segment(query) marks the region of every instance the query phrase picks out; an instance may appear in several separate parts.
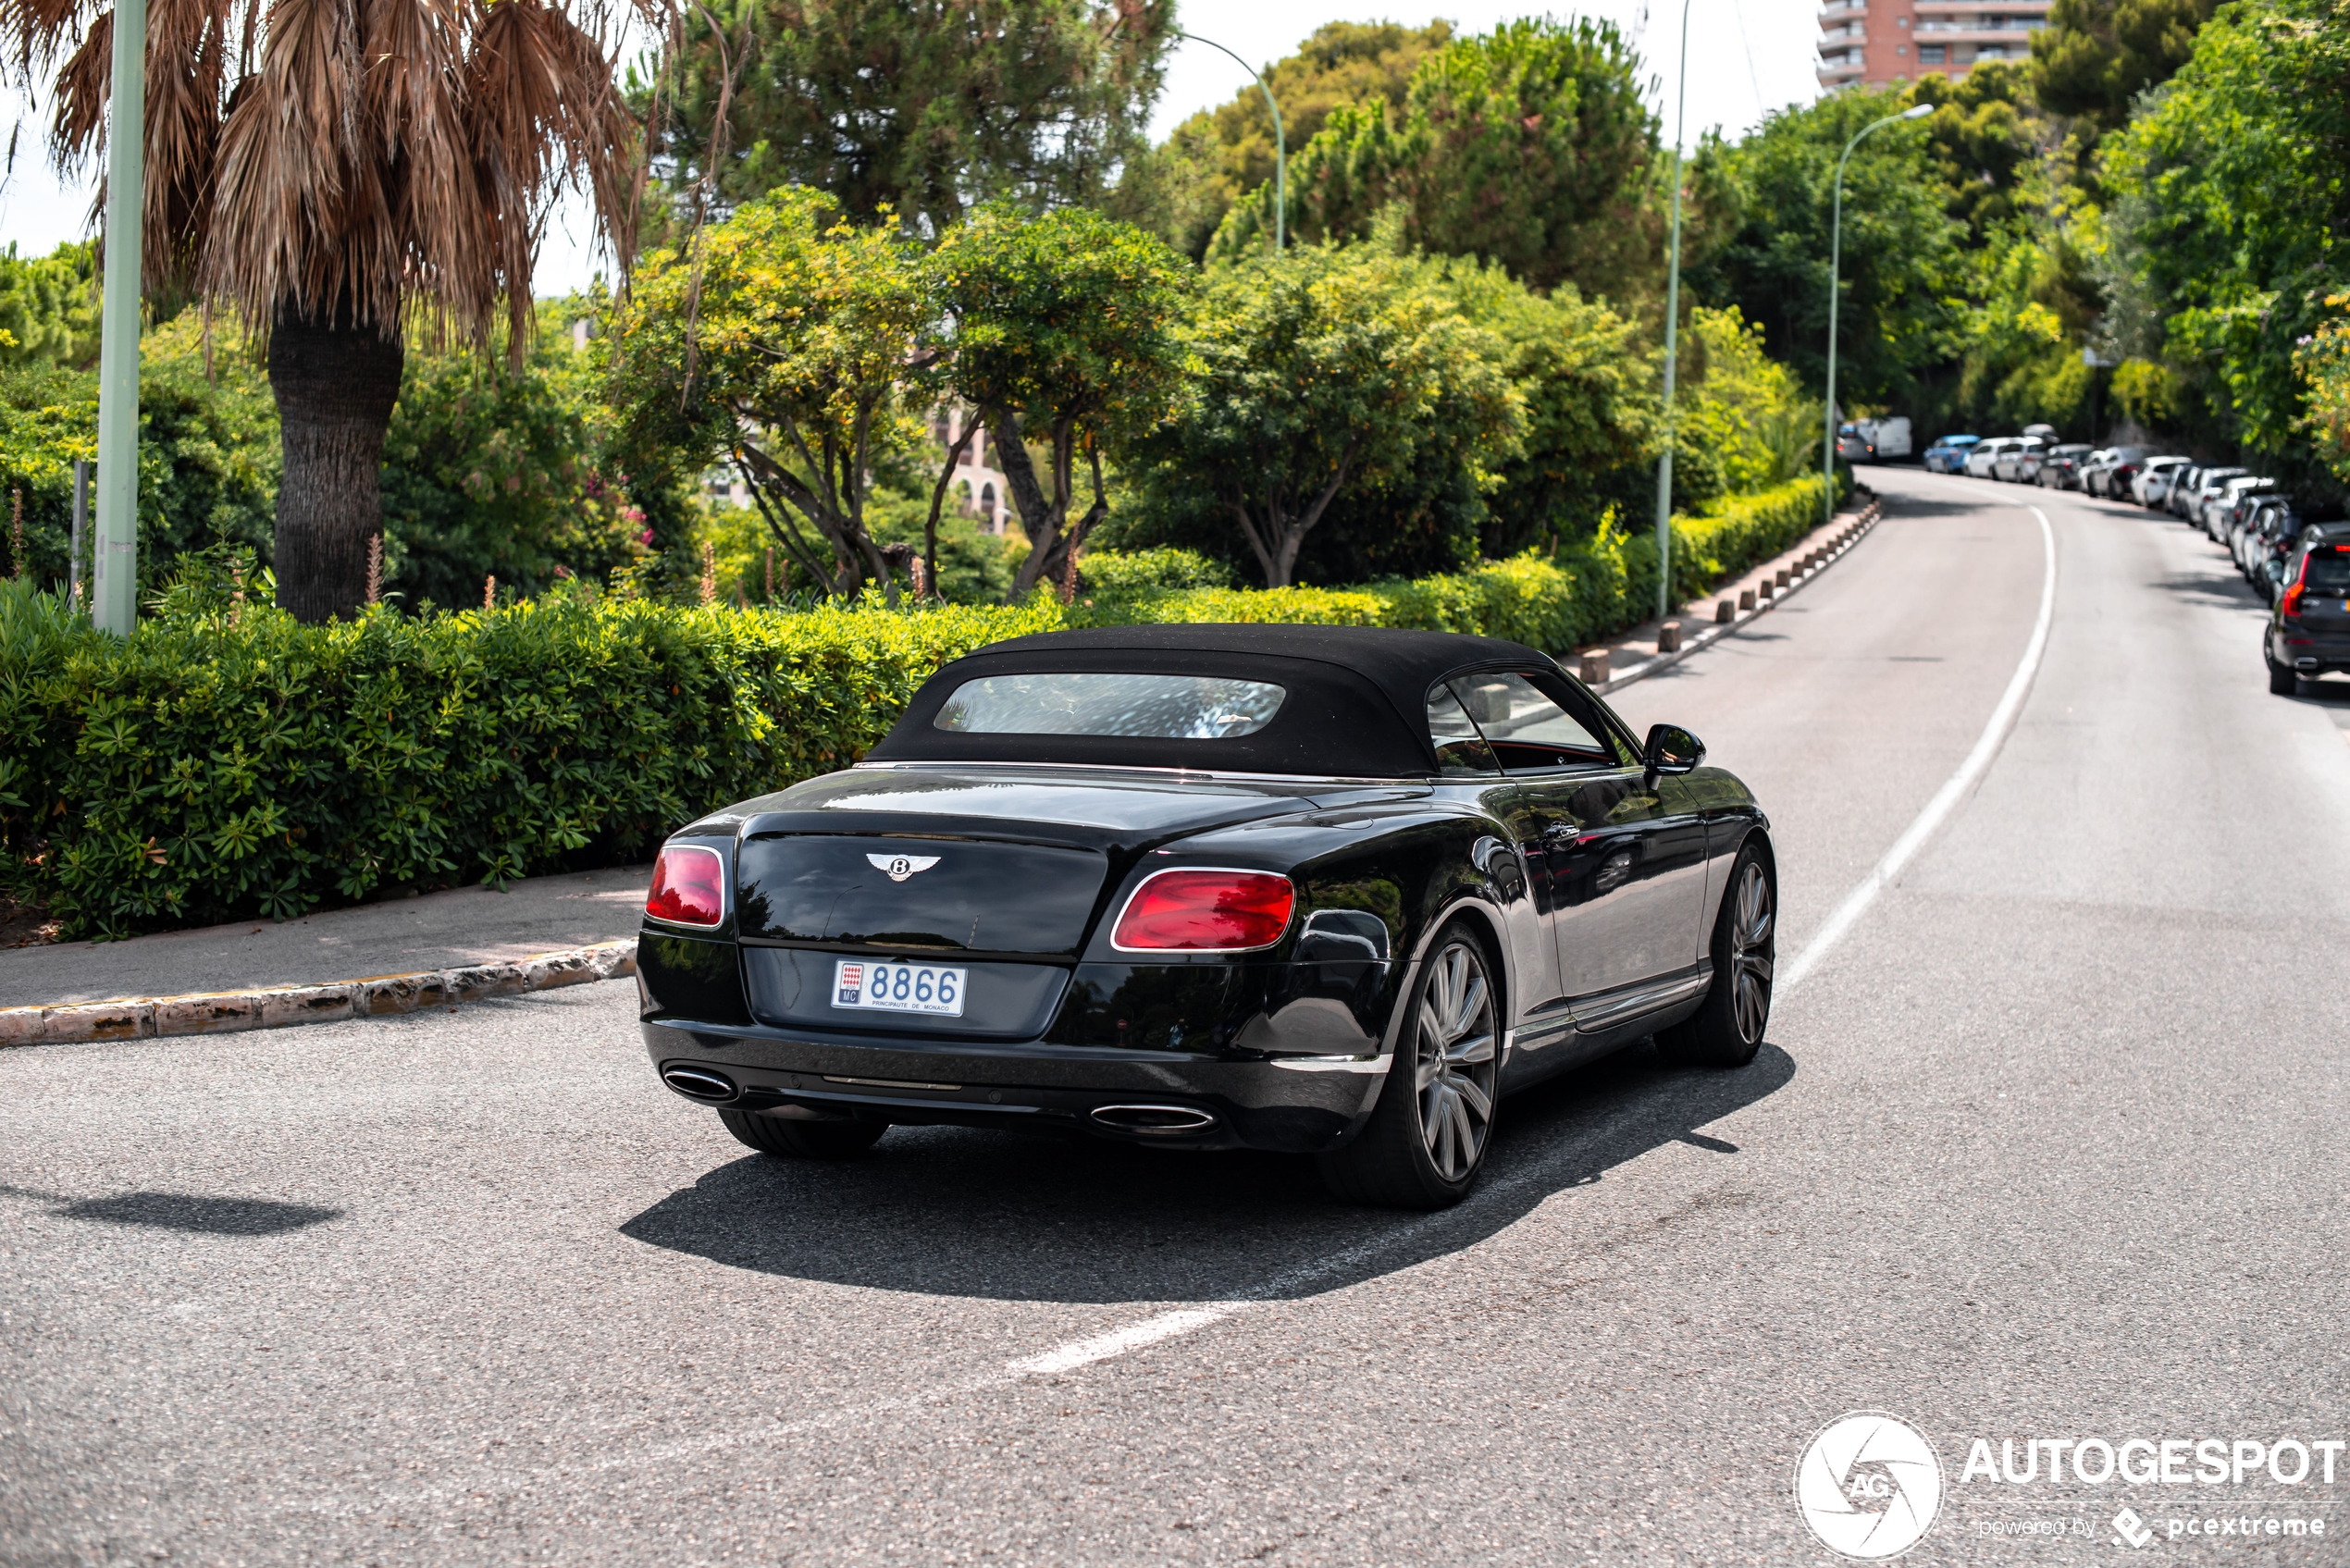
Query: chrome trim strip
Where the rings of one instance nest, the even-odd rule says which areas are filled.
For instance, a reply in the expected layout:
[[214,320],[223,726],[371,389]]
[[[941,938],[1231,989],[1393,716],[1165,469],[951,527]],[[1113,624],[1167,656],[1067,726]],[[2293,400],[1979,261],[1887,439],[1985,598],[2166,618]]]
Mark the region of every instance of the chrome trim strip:
[[822,1075],[826,1082],[856,1086],[946,1092],[956,1092],[963,1088],[961,1084],[884,1080],[828,1075]]
[[1269,1065],[1280,1069],[1302,1072],[1350,1072],[1369,1075],[1385,1075],[1390,1069],[1392,1056],[1383,1054],[1367,1054],[1355,1056],[1309,1056],[1268,1057]]
[[1563,1014],[1554,1019],[1546,1019],[1538,1023],[1523,1024],[1510,1031],[1510,1041],[1515,1044],[1529,1044],[1534,1042],[1546,1040],[1571,1032],[1576,1029],[1577,1020],[1571,1015]]
[[1663,1009],[1703,992],[1711,983],[1713,972],[1709,959],[1691,971],[1579,999],[1574,1005],[1575,1023],[1579,1031],[1593,1032],[1614,1027],[1643,1014]]

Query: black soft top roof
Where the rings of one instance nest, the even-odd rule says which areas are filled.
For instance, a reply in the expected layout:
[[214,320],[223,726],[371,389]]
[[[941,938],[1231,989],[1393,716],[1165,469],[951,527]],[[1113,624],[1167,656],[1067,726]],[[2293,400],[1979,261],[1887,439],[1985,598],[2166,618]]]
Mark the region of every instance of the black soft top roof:
[[[897,724],[867,756],[872,761],[1031,761],[1116,766],[1180,767],[1225,772],[1377,778],[1424,775],[1437,767],[1426,723],[1426,693],[1439,681],[1468,670],[1501,667],[1556,671],[1554,661],[1533,648],[1498,638],[1409,630],[1296,625],[1180,624],[1043,634],[990,645],[943,668],[918,691]],[[936,713],[964,683],[987,676],[1062,671],[1193,673],[1273,682],[1289,693],[1273,720],[1253,735],[1206,740],[1051,735],[971,734],[935,729]]]

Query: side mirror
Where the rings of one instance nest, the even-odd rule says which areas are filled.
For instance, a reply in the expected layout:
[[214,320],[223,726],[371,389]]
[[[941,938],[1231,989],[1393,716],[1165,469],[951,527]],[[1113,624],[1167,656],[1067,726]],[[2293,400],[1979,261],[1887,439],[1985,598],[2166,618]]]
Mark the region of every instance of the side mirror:
[[1705,747],[1695,735],[1679,726],[1659,723],[1651,727],[1647,735],[1644,749],[1644,765],[1650,776],[1687,774],[1699,767],[1705,759]]

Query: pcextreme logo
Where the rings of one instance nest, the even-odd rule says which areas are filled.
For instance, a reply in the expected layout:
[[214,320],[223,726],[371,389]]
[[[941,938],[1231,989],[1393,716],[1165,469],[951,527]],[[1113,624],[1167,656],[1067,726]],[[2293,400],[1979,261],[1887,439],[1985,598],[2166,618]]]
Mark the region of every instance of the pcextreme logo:
[[1814,1536],[1832,1551],[1854,1561],[1883,1561],[1904,1554],[1930,1531],[1941,1506],[1944,1484],[1939,1457],[1921,1432],[1903,1420],[1884,1412],[1859,1411],[1837,1417],[1812,1438],[1799,1460],[1793,1490],[1798,1509]]

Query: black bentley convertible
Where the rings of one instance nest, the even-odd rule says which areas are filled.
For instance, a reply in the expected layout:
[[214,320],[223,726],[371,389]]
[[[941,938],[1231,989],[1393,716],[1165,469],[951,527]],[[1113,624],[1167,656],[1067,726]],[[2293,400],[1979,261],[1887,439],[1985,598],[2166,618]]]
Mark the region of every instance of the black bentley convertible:
[[743,1143],[780,1157],[861,1154],[893,1123],[1050,1129],[1188,1147],[1311,1153],[1342,1198],[1418,1207],[1453,1203],[1477,1179],[1505,1093],[1651,1036],[1668,1059],[1731,1068],[1750,1061],[1763,1038],[1772,988],[1776,882],[1767,822],[1752,796],[1684,730],[1659,724],[1643,739],[1550,658],[1509,641],[1442,634],[1321,627],[1184,625],[1045,635],[992,645],[939,671],[862,763],[709,815],[669,838],[658,858],[638,952],[643,1034],[660,1077],[679,1094],[711,1105]]

